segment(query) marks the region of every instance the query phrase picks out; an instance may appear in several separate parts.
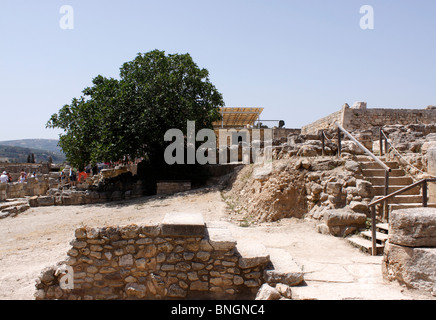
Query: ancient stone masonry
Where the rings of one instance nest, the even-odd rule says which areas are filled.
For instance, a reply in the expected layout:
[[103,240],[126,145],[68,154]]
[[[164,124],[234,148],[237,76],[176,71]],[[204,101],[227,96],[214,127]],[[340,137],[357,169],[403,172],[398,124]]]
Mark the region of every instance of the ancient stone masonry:
[[48,163],[34,163],[36,164],[28,163],[14,163],[0,162],[0,172],[6,171],[10,174],[14,181],[17,181],[20,175],[21,170],[25,170],[28,174],[34,172],[35,172],[40,175],[43,174],[49,174],[50,172],[50,164]]
[[405,209],[393,211],[390,218],[389,233],[389,240],[384,252],[382,267],[384,278],[390,281],[396,281],[405,286],[412,289],[416,289],[436,295],[436,208],[416,208],[414,209]]
[[385,109],[381,108],[367,109],[365,103],[360,102],[355,104],[350,108],[346,103],[340,110],[311,124],[302,127],[302,133],[307,134],[311,133],[317,134],[320,130],[331,129],[335,128],[334,124],[337,120],[340,125],[349,131],[370,129],[372,127],[380,127],[388,125],[430,124],[434,123],[436,116],[436,109],[432,108],[420,109]]
[[[264,271],[270,263],[269,252],[262,246],[254,247],[250,244],[237,244],[227,229],[217,224],[206,227],[201,214],[167,214],[162,224],[156,225],[130,225],[121,227],[87,228],[77,228],[66,260],[55,266],[44,269],[37,281],[35,299],[191,299],[199,298],[203,299],[222,298],[230,299],[254,297],[265,277],[270,278],[272,283],[277,282],[278,276],[274,274],[274,268],[265,276]],[[301,270],[283,279],[294,286],[304,280]]]
[[166,194],[172,194],[191,190],[191,181],[157,181],[157,189],[156,193],[157,195]]
[[[408,125],[404,126],[396,125],[382,127],[389,140],[390,144],[394,146],[396,150],[393,150],[389,145],[387,159],[398,161],[401,167],[417,180],[427,177],[423,172],[427,172],[431,174],[429,166],[428,159],[430,156],[429,151],[432,147],[436,147],[436,123],[426,125],[422,124],[418,125]],[[377,141],[374,148],[376,153],[379,149],[379,144]],[[402,156],[398,155],[399,152]]]

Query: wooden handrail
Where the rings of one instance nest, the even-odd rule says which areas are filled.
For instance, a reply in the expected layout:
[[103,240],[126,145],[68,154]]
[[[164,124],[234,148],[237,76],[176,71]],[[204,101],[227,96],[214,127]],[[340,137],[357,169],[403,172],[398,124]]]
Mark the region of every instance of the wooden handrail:
[[386,201],[395,196],[403,193],[409,190],[427,182],[436,182],[436,179],[423,179],[410,185],[400,189],[388,195],[376,200],[372,202],[368,205],[369,207],[374,206],[385,201]]
[[422,196],[422,201],[423,207],[427,207],[427,187],[429,182],[436,182],[436,178],[432,178],[430,179],[423,179],[410,185],[400,189],[375,201],[371,202],[368,206],[370,207],[371,213],[371,217],[372,249],[372,254],[373,256],[377,255],[376,242],[376,205],[385,202],[390,199],[411,189],[422,185],[423,189]]

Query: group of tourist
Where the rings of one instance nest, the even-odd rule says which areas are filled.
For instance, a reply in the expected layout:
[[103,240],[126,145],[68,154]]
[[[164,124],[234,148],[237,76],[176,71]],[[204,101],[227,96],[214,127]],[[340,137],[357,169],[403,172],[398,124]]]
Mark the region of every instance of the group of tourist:
[[[75,169],[73,168],[69,168],[69,170],[67,169],[62,170],[61,170],[59,179],[62,185],[67,184],[69,184],[71,188],[72,187],[77,185],[77,182],[85,181],[88,177],[88,173],[87,171],[79,172]],[[64,172],[67,170],[68,174]]]
[[[0,177],[0,183],[12,183],[13,181],[12,177],[11,176],[9,172],[3,171],[3,172]],[[27,181],[28,175],[24,169],[22,169],[19,176],[18,181],[19,183],[23,183]],[[33,172],[30,177],[32,178],[36,178],[36,172]]]

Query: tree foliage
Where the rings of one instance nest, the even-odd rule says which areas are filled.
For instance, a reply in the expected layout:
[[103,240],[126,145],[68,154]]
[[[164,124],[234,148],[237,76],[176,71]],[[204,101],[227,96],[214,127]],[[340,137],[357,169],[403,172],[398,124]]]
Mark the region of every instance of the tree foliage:
[[161,159],[167,142],[164,141],[164,134],[168,129],[175,128],[185,131],[187,120],[196,121],[196,131],[205,128],[212,128],[212,123],[221,118],[217,108],[224,105],[222,96],[210,81],[208,71],[197,66],[189,54],[166,54],[162,51],[156,50],[144,54],[140,54],[132,61],[124,63],[120,69],[120,79],[106,78],[100,75],[92,80],[93,85],[84,89],[80,98],[74,98],[70,104],[66,105],[50,118],[46,127],[63,129],[64,133],[60,135],[59,145],[73,165],[80,167],[89,163],[96,163],[102,161],[115,161],[145,157],[152,162]]

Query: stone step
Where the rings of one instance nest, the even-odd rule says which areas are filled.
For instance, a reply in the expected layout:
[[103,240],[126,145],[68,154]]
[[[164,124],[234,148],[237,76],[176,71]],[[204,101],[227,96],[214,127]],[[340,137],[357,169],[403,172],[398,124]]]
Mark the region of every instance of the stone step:
[[302,270],[293,259],[291,255],[286,251],[282,249],[276,248],[267,248],[270,255],[270,263],[264,271],[264,278],[267,283],[270,284],[282,283],[291,286],[297,286],[304,281],[304,274]]
[[[375,185],[374,187],[373,185],[374,195],[377,196],[384,196],[384,185]],[[417,188],[413,188],[401,194],[404,195],[419,195],[420,193],[421,188],[419,187],[415,187]],[[404,185],[397,186],[393,185],[389,185],[388,194],[395,192],[405,187]]]
[[[422,196],[420,195],[398,195],[391,198],[388,201],[389,204],[412,204],[416,203],[418,204],[422,204]],[[377,196],[373,198],[373,202],[374,201],[384,196]]]
[[380,224],[376,224],[376,230],[379,230],[377,231],[385,233],[387,234],[389,230],[389,224],[387,223],[378,223]]
[[[363,169],[362,172],[364,176],[369,177],[384,177],[385,175],[385,170],[383,169]],[[392,169],[391,173],[390,171],[389,173],[389,177],[400,177],[405,176],[405,171],[402,169]]]
[[369,156],[365,155],[356,155],[356,160],[360,162],[375,162],[373,158]]
[[[401,203],[389,204],[389,211],[404,209],[413,208],[417,208],[422,207],[422,202],[420,203]],[[436,203],[428,203],[427,206],[432,208],[436,208]]]
[[15,207],[25,205],[29,204],[28,203],[27,201],[6,201],[8,202],[0,203],[0,211],[6,209],[10,207]]
[[[347,237],[347,242],[351,244],[352,246],[356,247],[369,254],[372,254],[372,241],[363,238],[359,236],[353,236],[348,238]],[[377,255],[382,254],[384,249],[384,245],[380,244],[376,244],[377,251]]]
[[[413,179],[410,177],[390,177],[389,180],[389,184],[392,185],[400,185],[407,186],[413,183]],[[366,179],[374,185],[384,185],[385,181],[384,177],[367,177]]]
[[228,226],[226,223],[219,221],[217,222],[213,221],[206,224],[207,228],[208,238],[209,236],[209,242],[215,250],[222,250],[227,251],[231,250],[236,247],[237,242],[227,227]]
[[174,212],[172,213],[167,213],[161,225],[162,235],[167,236],[204,236],[205,232],[205,223],[203,217],[201,213],[179,212]]
[[[378,232],[376,232],[376,239],[379,243],[384,244],[388,239],[388,235],[384,233]],[[369,240],[372,240],[372,231],[364,231],[360,234],[365,238]]]
[[[374,159],[370,156],[366,155],[356,155],[356,161],[363,162],[372,162],[376,163]],[[386,162],[385,156],[377,156],[378,159],[385,163]]]
[[244,269],[251,268],[261,265],[267,265],[270,261],[270,256],[268,251],[264,245],[259,242],[248,240],[239,240],[236,246],[236,250],[240,253],[239,264],[240,268]]
[[[374,161],[371,161],[367,162],[361,162],[360,164],[362,169],[382,169],[380,165],[376,162]],[[384,162],[389,168],[393,169],[397,169],[399,168],[399,164],[397,162],[393,161],[386,161],[388,162]]]

